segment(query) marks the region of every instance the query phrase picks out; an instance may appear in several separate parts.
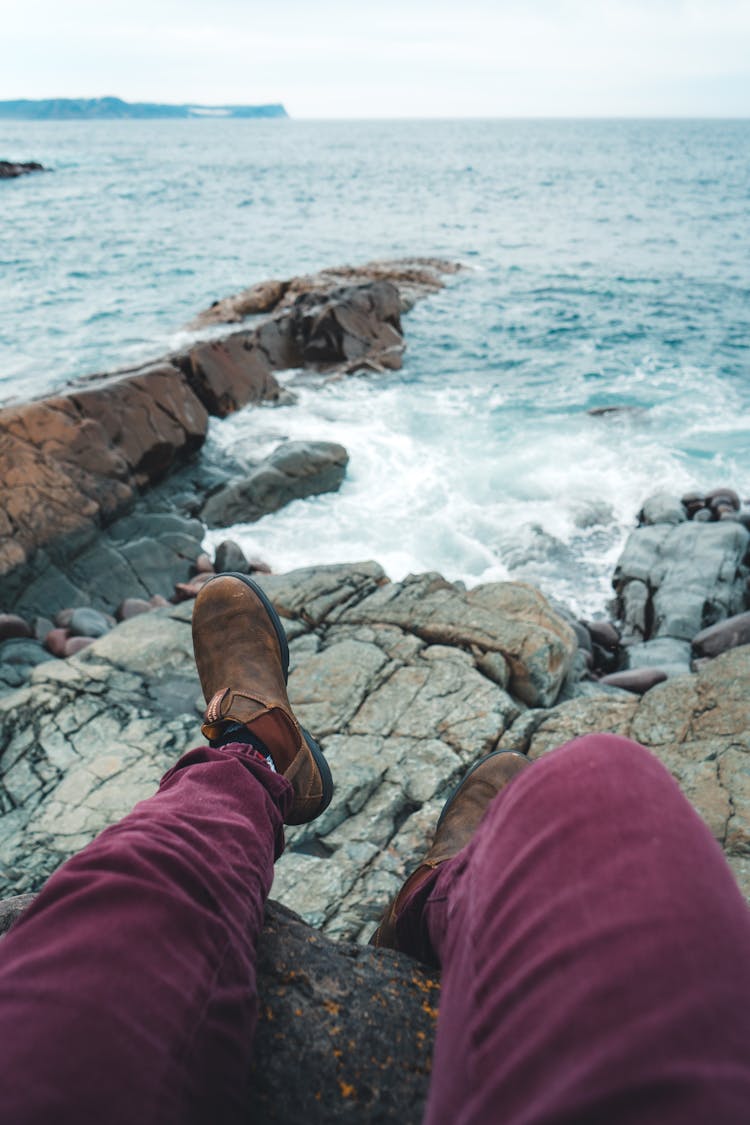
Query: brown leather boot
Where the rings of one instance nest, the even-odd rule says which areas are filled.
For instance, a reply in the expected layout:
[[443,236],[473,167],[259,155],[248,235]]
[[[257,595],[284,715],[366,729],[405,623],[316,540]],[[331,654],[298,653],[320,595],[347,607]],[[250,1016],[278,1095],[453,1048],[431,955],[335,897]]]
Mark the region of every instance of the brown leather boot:
[[223,573],[209,580],[197,594],[192,621],[195,661],[207,705],[202,733],[213,745],[245,740],[241,737],[232,738],[231,730],[239,724],[248,731],[250,743],[260,742],[271,757],[277,771],[292,783],[295,798],[285,823],[296,824],[314,820],[329,804],[334,790],[329,767],[319,746],[293,715],[286,690],[289,662],[289,651],[283,626],[272,604],[257,584],[245,575]]
[[513,751],[495,751],[482,759],[471,768],[448,799],[438,820],[432,845],[419,865],[408,878],[386,911],[370,942],[374,946],[399,949],[397,934],[397,921],[404,905],[410,896],[440,864],[453,857],[467,845],[475,833],[491,801],[519,772],[530,765],[529,759],[523,754]]

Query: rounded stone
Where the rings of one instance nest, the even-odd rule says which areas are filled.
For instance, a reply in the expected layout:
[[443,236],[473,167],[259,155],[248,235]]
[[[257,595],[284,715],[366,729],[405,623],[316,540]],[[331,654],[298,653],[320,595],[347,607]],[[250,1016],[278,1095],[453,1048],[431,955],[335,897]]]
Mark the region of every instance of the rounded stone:
[[53,628],[46,636],[44,642],[46,648],[52,655],[60,658],[65,656],[65,650],[66,644],[70,636],[69,630],[64,628]]
[[44,649],[41,643],[31,638],[10,638],[0,643],[0,664],[34,666],[50,659],[49,655]]
[[65,656],[69,657],[74,655],[93,644],[95,638],[86,636],[79,635],[70,637],[67,642],[65,648]]
[[600,682],[604,684],[617,687],[636,694],[644,694],[657,684],[663,682],[668,678],[666,672],[658,668],[647,668],[643,667],[614,673],[601,678]]
[[61,628],[69,628],[75,610],[72,608],[64,608],[57,612],[54,617],[54,626]]
[[205,573],[210,574],[214,574],[214,565],[208,554],[202,553],[195,559],[195,570],[197,574],[201,574]]
[[149,613],[153,607],[149,601],[141,598],[127,598],[121,603],[116,612],[116,616],[119,621],[125,621],[144,613]]
[[0,641],[13,638],[27,638],[33,635],[32,629],[26,621],[20,616],[13,614],[0,614]]
[[70,631],[74,636],[96,638],[102,636],[110,631],[111,625],[107,616],[92,608],[85,607],[74,610],[69,625]]

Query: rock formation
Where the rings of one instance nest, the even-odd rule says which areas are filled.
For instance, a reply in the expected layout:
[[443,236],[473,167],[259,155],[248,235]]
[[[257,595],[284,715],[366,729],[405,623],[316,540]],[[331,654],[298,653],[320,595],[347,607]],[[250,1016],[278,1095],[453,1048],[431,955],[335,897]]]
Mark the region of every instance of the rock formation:
[[22,175],[47,170],[39,162],[12,162],[0,160],[0,179],[6,179],[15,178]]
[[[438,266],[390,263],[355,271],[346,269],[286,282],[283,300],[267,303],[272,314],[251,329],[238,331],[220,340],[205,341],[144,367],[82,379],[55,396],[0,410],[0,477],[3,481],[3,502],[0,508],[0,609],[48,610],[58,591],[52,590],[45,608],[36,596],[43,585],[68,586],[74,603],[79,585],[72,572],[88,566],[80,557],[93,545],[99,531],[129,512],[141,494],[191,459],[205,441],[209,415],[222,417],[250,403],[283,403],[285,395],[272,372],[296,366],[344,374],[363,368],[381,370],[400,366],[404,346],[400,320],[401,306],[413,298],[418,274],[421,295],[438,286]],[[303,494],[302,478],[312,478],[320,467],[317,453],[304,473],[299,466],[285,476],[297,478],[297,488],[287,488],[289,496]],[[388,277],[389,273],[407,285],[408,301]],[[116,601],[140,591],[123,589]]]

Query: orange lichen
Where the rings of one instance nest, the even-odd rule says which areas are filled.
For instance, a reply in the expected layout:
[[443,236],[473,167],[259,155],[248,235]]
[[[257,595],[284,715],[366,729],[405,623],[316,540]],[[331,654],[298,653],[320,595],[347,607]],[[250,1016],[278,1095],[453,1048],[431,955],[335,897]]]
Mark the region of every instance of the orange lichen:
[[341,1012],[341,1005],[327,998],[323,1003],[324,1007],[329,1014],[336,1016]]
[[356,1088],[352,1085],[347,1083],[342,1080],[339,1080],[339,1085],[342,1097],[348,1099],[356,1096]]

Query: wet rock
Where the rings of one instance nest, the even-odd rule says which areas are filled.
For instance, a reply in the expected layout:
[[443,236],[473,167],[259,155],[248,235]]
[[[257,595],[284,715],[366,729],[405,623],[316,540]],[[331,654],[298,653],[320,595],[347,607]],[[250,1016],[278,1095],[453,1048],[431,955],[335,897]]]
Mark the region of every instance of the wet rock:
[[224,540],[217,546],[215,555],[214,568],[217,573],[233,573],[248,574],[252,571],[250,564],[240,546],[232,540]]
[[47,171],[41,163],[35,162],[11,162],[0,159],[0,179],[8,179],[35,172]]
[[74,609],[70,607],[62,608],[55,614],[54,621],[55,627],[63,629],[68,629],[72,620]]
[[737,493],[733,489],[724,487],[720,487],[709,492],[705,495],[704,501],[707,507],[712,510],[715,514],[722,509],[727,509],[735,512],[740,510],[740,499]]
[[693,519],[697,512],[705,507],[705,498],[702,493],[692,492],[684,494],[681,498],[681,502],[686,512],[688,519]]
[[156,594],[149,599],[149,605],[153,608],[159,608],[168,606],[171,604],[164,595]]
[[12,614],[0,614],[0,641],[12,638],[21,638],[33,636],[33,632],[29,624],[20,616]]
[[103,635],[109,631],[113,624],[104,614],[89,608],[77,608],[73,613],[70,619],[69,627],[71,634],[75,637],[84,637],[95,638]]
[[261,282],[232,296],[216,301],[192,322],[191,327],[201,327],[212,324],[235,323],[249,316],[270,312],[282,312],[291,308],[300,296],[315,291],[327,291],[347,286],[360,286],[385,281],[397,288],[401,313],[406,312],[419,300],[444,288],[444,276],[459,272],[461,268],[457,263],[433,258],[415,258],[393,261],[374,261],[358,267],[345,266],[326,269],[317,274],[280,281]]
[[658,667],[639,667],[618,672],[602,677],[601,682],[607,685],[625,690],[640,695],[644,694],[657,684],[667,679],[667,673]]
[[277,510],[293,500],[338,489],[344,477],[348,460],[347,450],[334,442],[287,442],[280,446],[251,472],[246,479],[233,482],[208,499],[202,508],[201,515],[209,527],[220,527],[242,522],[255,522],[265,514]]
[[[223,418],[247,404],[278,401],[283,393],[272,372],[272,365],[266,353],[260,346],[255,333],[239,332],[219,341],[200,343],[176,359],[194,393],[209,413]],[[277,367],[290,367],[295,365],[295,355],[289,353]]]
[[714,657],[727,650],[738,646],[750,644],[750,611],[741,614],[735,615],[699,632],[693,639],[692,646],[697,657]]
[[203,573],[214,574],[214,564],[207,554],[204,553],[199,555],[195,562],[195,569],[198,574]]
[[675,525],[685,521],[687,517],[685,508],[680,498],[665,492],[659,492],[648,499],[644,504],[639,515],[639,522],[644,525],[664,524]]

